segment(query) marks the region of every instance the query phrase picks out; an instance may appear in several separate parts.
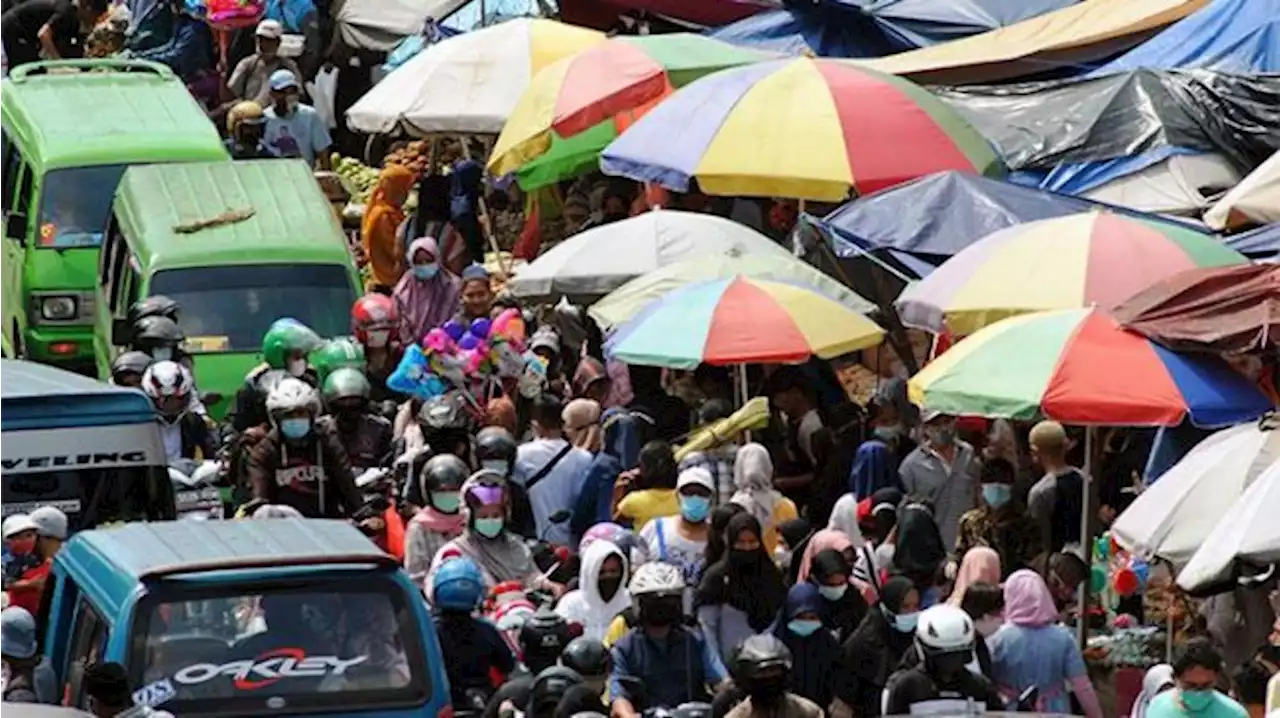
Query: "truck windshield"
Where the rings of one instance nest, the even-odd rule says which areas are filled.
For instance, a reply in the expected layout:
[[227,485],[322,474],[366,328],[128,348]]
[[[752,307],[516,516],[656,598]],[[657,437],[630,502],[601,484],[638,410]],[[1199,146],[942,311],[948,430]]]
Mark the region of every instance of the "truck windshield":
[[188,350],[194,353],[211,352],[250,352],[260,350],[262,338],[271,323],[282,316],[292,317],[313,329],[319,336],[340,336],[349,332],[349,312],[355,296],[346,266],[335,264],[264,264],[164,270],[154,274],[149,290],[150,294],[163,294],[175,300],[181,307],[181,325],[188,339]]
[[218,583],[214,588],[171,593],[162,588],[155,598],[141,604],[129,665],[137,685],[150,686],[167,681],[177,694],[161,707],[181,716],[210,713],[247,715],[281,711],[320,710],[419,705],[430,696],[431,689],[415,614],[409,608],[405,591],[388,577],[363,573],[347,578],[317,578],[313,574],[270,587]]
[[40,210],[39,235],[36,246],[57,249],[81,247],[97,247],[102,244],[104,231],[110,215],[114,193],[127,165],[121,164],[61,169],[48,172],[44,177]]
[[54,505],[68,515],[70,529],[74,531],[115,522],[172,519],[175,514],[173,494],[166,467],[123,467],[118,468],[61,470],[43,472],[7,474],[3,476],[3,515],[27,513],[43,505]]

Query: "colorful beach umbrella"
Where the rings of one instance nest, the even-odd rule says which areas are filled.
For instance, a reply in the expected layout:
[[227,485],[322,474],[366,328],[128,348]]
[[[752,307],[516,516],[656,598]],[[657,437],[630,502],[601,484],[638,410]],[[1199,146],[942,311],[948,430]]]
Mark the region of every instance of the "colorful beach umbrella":
[[679,33],[657,35],[616,37],[552,64],[536,75],[517,102],[493,149],[488,168],[494,175],[504,175],[553,150],[554,138],[566,139],[600,126],[592,136],[593,164],[599,151],[643,111],[678,88],[715,71],[779,57],[775,54],[743,48],[701,35]]
[[1115,319],[1100,309],[1073,309],[1013,317],[997,322],[958,342],[909,380],[910,399],[918,405],[952,414],[1028,420],[1048,418],[1071,424],[1134,426],[1174,426],[1187,417],[1198,427],[1217,427],[1257,418],[1273,407],[1258,387],[1215,356],[1177,354],[1119,326]]
[[904,324],[938,331],[945,318],[948,329],[963,336],[1006,317],[1029,312],[1098,306],[1110,309],[1142,289],[1187,269],[1248,263],[1246,258],[1214,237],[1168,223],[1139,220],[1103,211],[1095,211],[1030,222],[1000,230],[966,247],[920,281],[905,289],[895,304]]
[[620,326],[606,343],[606,353],[615,359],[632,364],[691,369],[702,363],[721,365],[753,363],[802,362],[813,355],[829,358],[879,344],[884,333],[874,322],[844,305],[802,285],[737,276],[685,286],[650,304],[636,316]]
[[518,18],[446,39],[427,48],[379,82],[347,111],[347,123],[354,130],[369,133],[385,133],[401,127],[418,134],[441,132],[496,134],[502,130],[517,101],[536,73],[557,60],[575,54],[606,39],[602,33],[545,19]]
[[658,183],[674,191],[687,192],[694,178],[703,192],[720,195],[777,196],[832,202],[845,200],[851,192],[866,194],[938,171],[953,170],[999,175],[1003,168],[987,141],[954,110],[922,88],[906,80],[833,60],[798,58],[753,64],[712,74],[679,90],[635,123],[600,154],[604,173]]

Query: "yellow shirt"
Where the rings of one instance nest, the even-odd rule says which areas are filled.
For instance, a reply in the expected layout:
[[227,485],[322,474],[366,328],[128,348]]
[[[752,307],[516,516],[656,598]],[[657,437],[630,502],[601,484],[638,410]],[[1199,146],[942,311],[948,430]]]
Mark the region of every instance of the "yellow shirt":
[[617,516],[629,519],[635,532],[639,532],[652,519],[660,517],[677,515],[680,509],[677,494],[674,489],[649,489],[628,493],[617,505]]
[[607,648],[610,648],[626,634],[629,628],[624,617],[619,614],[610,625],[602,641],[603,645]]
[[786,498],[782,498],[775,503],[773,512],[770,518],[770,524],[764,531],[762,542],[768,555],[772,556],[781,539],[779,526],[788,521],[798,518],[798,512],[794,502]]

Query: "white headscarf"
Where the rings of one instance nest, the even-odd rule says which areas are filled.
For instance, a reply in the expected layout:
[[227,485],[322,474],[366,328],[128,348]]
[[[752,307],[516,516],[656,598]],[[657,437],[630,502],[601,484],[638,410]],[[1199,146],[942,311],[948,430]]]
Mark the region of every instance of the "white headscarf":
[[1162,690],[1175,685],[1174,670],[1170,664],[1158,664],[1147,671],[1144,676],[1141,691],[1136,699],[1130,718],[1144,718],[1151,702]]
[[[629,571],[627,558],[617,545],[607,540],[595,540],[582,553],[579,580],[579,588],[565,595],[556,607],[556,612],[570,622],[577,623],[583,627],[583,637],[594,640],[603,640],[615,617],[631,606],[631,598],[627,588]],[[621,560],[623,569],[621,585],[611,599],[607,601],[600,595],[598,583],[603,564],[610,556],[616,556]]]
[[846,493],[839,498],[833,508],[827,528],[840,531],[848,538],[855,550],[861,549],[865,542],[861,532],[857,517],[858,499],[851,493]]
[[776,503],[783,497],[773,487],[773,478],[774,468],[767,449],[759,443],[748,443],[739,448],[734,462],[734,485],[737,490],[730,500],[741,506],[759,521],[763,530],[767,531],[773,524],[773,515]]

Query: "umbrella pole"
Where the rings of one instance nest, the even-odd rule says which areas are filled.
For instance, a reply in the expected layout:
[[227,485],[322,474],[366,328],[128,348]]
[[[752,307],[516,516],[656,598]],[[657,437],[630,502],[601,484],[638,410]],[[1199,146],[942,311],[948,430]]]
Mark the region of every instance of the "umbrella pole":
[[[1096,436],[1096,427],[1088,426],[1085,433],[1085,457],[1084,480],[1082,484],[1082,509],[1080,531],[1083,554],[1082,558],[1088,566],[1092,567],[1092,553],[1093,537],[1091,531],[1092,489],[1095,466],[1094,451]],[[1087,646],[1088,632],[1088,612],[1091,595],[1091,578],[1086,578],[1084,585],[1078,592],[1078,602],[1077,637],[1079,645],[1082,650]]]
[[[482,189],[478,202],[478,207],[481,218],[480,229],[485,236],[491,249],[494,253],[500,270],[504,276],[504,281],[509,280],[511,276],[510,263],[504,258],[500,247],[491,230],[491,219],[487,209],[487,205]],[[461,139],[464,155],[467,160],[473,159],[470,149],[470,144],[468,136],[462,136]],[[484,257],[476,258],[477,263],[483,265]]]
[[[735,393],[739,394],[738,408],[744,407],[749,400],[750,396],[747,373],[747,368],[745,364],[739,364],[736,367],[737,380]],[[751,442],[751,432],[747,430],[746,435],[747,441]]]

